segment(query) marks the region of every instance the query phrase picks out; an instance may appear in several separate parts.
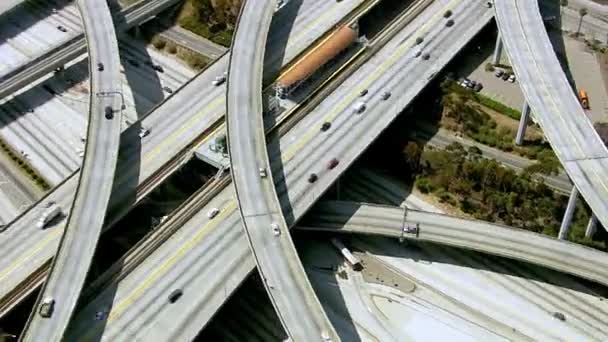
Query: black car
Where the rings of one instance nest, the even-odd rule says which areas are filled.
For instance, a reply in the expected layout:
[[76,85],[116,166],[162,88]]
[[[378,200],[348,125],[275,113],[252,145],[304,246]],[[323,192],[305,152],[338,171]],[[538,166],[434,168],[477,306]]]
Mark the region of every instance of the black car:
[[504,81],[508,80],[509,76],[510,78],[510,74],[509,73],[505,73],[501,76],[502,80],[506,80]]
[[60,25],[56,27],[58,28],[57,29],[62,32],[67,32],[67,29],[64,27]]
[[334,158],[333,159],[332,158],[328,164],[327,169],[331,170],[332,169],[336,167],[339,163],[338,159]]
[[164,71],[163,67],[160,65],[153,65],[153,69],[161,73],[165,72]]
[[103,71],[104,69],[104,65],[101,63],[97,63],[97,67],[98,71]]
[[329,130],[330,126],[331,128],[331,123],[329,122],[324,122],[321,127],[321,131],[325,131]]
[[430,54],[426,53],[422,55],[422,59],[424,60],[428,60],[430,58]]
[[175,303],[183,294],[183,291],[180,289],[176,289],[170,293],[168,297],[168,301],[171,303]]
[[483,87],[482,83],[478,82],[473,88],[474,91],[476,92],[480,92],[483,88]]
[[113,118],[113,110],[110,106],[106,106],[105,109],[105,118],[109,120]]
[[312,172],[309,176],[308,181],[310,183],[314,183],[318,178],[317,174],[313,173]]

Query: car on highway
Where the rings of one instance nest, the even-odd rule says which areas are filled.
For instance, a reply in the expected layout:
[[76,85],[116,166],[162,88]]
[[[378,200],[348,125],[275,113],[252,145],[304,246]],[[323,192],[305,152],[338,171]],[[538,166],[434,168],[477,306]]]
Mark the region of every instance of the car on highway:
[[450,27],[454,25],[454,21],[453,19],[449,19],[450,20],[447,20],[445,25],[447,26],[445,27]]
[[97,69],[98,71],[102,71],[104,70],[104,66],[103,63],[97,63]]
[[313,173],[311,173],[308,178],[308,182],[311,183],[315,183],[318,178],[317,174]]
[[160,65],[156,64],[152,66],[153,69],[161,73],[164,73],[164,68]]
[[422,59],[424,60],[428,60],[430,58],[430,54],[428,53],[426,53],[422,55]]
[[50,318],[54,310],[55,301],[52,297],[48,297],[43,299],[41,304],[39,308],[39,313],[41,317],[46,318]]
[[365,96],[368,92],[368,89],[363,89],[359,94],[360,98],[361,97]]
[[365,102],[361,101],[358,102],[353,105],[354,112],[359,114],[365,111],[366,107],[366,106]]
[[267,172],[266,168],[259,168],[259,173],[261,178],[266,178],[267,176]]
[[143,127],[141,127],[139,132],[138,134],[140,138],[143,138],[147,136],[148,134],[149,136],[150,131],[147,129]]
[[210,219],[212,219],[218,215],[220,211],[218,208],[213,208],[207,213],[207,217]]
[[388,92],[383,92],[381,96],[382,101],[383,100],[385,100],[389,99],[392,94],[391,93],[391,92],[386,91]]
[[58,24],[57,29],[62,32],[67,32],[67,30],[64,26],[60,25],[59,26]]
[[334,158],[330,160],[327,166],[327,169],[330,170],[334,168],[339,164],[339,160],[335,158]]
[[277,236],[279,236],[281,233],[279,225],[276,223],[271,223],[271,225],[270,225],[274,235]]
[[44,229],[48,224],[50,222],[57,217],[62,213],[61,209],[58,205],[53,202],[49,202],[49,203],[42,213],[39,219],[36,224],[37,229]]
[[331,123],[329,122],[324,122],[321,127],[321,131],[325,131],[329,130],[330,126],[331,128]]
[[170,293],[168,297],[168,301],[171,303],[175,303],[183,294],[183,291],[180,289],[176,289]]
[[226,77],[225,75],[221,75],[216,77],[215,78],[212,82],[212,83],[214,86],[218,86],[224,83],[226,79]]
[[113,116],[113,111],[112,107],[108,106],[106,106],[104,110],[106,120],[107,119],[112,119],[114,115]]
[[417,58],[418,57],[422,55],[422,49],[420,48],[418,49],[417,49],[414,56]]
[[164,91],[170,94],[174,93],[172,92],[174,91],[170,88],[166,86],[164,86],[162,87],[163,91]]

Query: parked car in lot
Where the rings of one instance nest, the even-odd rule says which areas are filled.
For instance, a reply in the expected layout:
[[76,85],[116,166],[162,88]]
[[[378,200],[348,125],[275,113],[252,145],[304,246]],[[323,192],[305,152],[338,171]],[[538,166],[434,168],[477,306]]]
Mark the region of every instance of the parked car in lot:
[[509,82],[514,83],[516,79],[516,78],[515,74],[511,74],[508,79]]
[[505,81],[509,79],[510,75],[508,73],[504,73],[501,78],[503,79],[501,80],[505,80]]
[[497,77],[501,77],[504,73],[505,72],[501,69],[496,69],[494,75]]
[[480,92],[483,88],[483,86],[481,82],[478,82],[473,88],[474,91],[476,92]]

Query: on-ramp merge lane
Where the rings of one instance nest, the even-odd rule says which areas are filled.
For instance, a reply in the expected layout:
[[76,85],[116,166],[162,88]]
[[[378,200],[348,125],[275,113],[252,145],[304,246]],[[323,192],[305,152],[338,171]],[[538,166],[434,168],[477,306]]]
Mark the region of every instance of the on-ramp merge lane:
[[[608,286],[608,259],[605,253],[577,244],[548,237],[527,231],[490,223],[448,216],[443,214],[425,212],[397,207],[365,204],[350,202],[327,201],[319,203],[308,215],[304,221],[298,224],[298,229],[370,234],[425,241],[469,249],[532,263],[597,282]],[[406,226],[419,228],[417,233],[403,231]]]
[[288,336],[295,341],[320,340],[338,341],[339,337],[333,328],[310,284],[292,241],[275,189],[267,151],[263,116],[262,87],[264,56],[267,37],[273,13],[276,7],[276,0],[256,1],[243,2],[232,45],[227,88],[227,127],[232,176],[242,222],[249,241],[252,252],[267,291]]
[[[107,2],[94,0],[78,0],[77,4],[82,16],[90,55],[89,64],[91,88],[87,140],[83,165],[76,193],[67,224],[50,272],[26,327],[23,340],[28,341],[61,341],[74,310],[88,271],[102,227],[111,192],[117,159],[121,128],[122,98],[120,84],[120,63],[118,45],[111,14]],[[40,305],[49,298],[55,301],[50,317],[44,317],[39,314]],[[98,67],[98,63],[103,64],[103,68]]]
[[502,38],[525,97],[553,148],[571,179],[602,224],[608,230],[608,150],[586,116],[565,75],[557,58],[545,29],[537,0],[495,0],[496,19]]

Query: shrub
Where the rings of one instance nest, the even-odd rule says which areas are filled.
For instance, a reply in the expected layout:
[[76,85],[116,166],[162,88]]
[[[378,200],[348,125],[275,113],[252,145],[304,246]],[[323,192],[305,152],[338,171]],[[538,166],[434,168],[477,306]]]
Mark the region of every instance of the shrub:
[[152,44],[155,48],[159,50],[163,49],[166,45],[166,41],[156,36],[152,39]]
[[433,190],[433,186],[431,182],[428,178],[424,178],[424,177],[416,180],[416,186],[421,192],[426,194],[432,192]]

